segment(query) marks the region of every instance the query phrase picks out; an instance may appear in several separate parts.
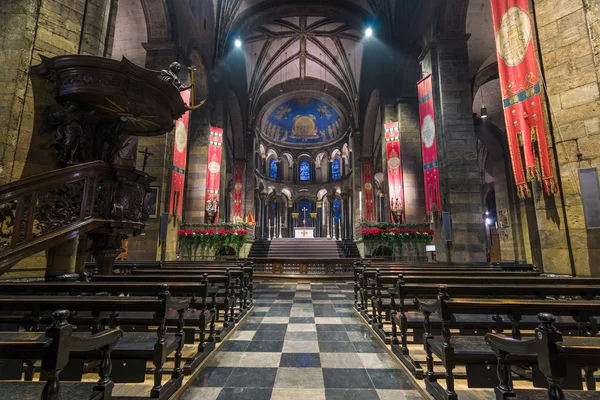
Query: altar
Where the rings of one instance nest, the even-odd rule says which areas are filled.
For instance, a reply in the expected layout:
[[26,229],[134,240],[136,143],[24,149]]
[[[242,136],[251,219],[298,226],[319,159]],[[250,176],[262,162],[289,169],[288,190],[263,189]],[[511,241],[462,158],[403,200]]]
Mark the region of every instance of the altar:
[[315,229],[314,227],[295,227],[294,230],[295,234],[294,237],[297,238],[313,238],[315,237],[314,233]]

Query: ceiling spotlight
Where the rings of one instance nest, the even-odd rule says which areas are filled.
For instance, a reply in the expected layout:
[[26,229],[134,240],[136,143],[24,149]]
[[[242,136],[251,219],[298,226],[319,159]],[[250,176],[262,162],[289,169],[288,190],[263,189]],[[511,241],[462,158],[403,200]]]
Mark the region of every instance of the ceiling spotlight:
[[241,48],[242,44],[242,42],[240,38],[236,38],[234,42],[235,47],[237,48]]
[[366,28],[365,32],[365,36],[367,37],[371,37],[373,34],[373,29],[371,27],[367,27],[369,28]]

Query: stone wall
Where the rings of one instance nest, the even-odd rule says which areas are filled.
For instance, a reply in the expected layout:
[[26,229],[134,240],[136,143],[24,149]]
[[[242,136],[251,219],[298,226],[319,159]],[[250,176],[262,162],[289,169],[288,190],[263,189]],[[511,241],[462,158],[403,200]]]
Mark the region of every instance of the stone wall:
[[[574,262],[574,269],[578,276],[600,276],[600,232],[586,229],[579,187],[578,168],[600,167],[600,112],[599,71],[600,27],[598,21],[598,0],[535,0],[534,5],[543,70],[549,95],[553,129],[552,134],[556,149],[561,188],[561,193],[553,198],[539,200],[544,204],[550,201],[559,210],[553,219],[549,216],[538,220],[545,270],[564,273],[571,273],[570,263]],[[580,152],[582,160],[577,160]]]

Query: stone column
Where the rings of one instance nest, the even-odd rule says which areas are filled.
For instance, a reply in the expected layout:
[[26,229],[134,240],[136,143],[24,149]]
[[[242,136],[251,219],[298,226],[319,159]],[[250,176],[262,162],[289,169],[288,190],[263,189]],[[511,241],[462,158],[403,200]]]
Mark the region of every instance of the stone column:
[[293,170],[293,175],[291,180],[293,183],[297,183],[298,179],[298,165],[296,161],[294,159],[292,168]]
[[288,209],[287,210],[288,232],[288,237],[292,238],[293,236],[293,221],[292,217],[293,209],[293,202],[292,200],[288,200],[287,205]]
[[342,154],[341,167],[342,177],[345,177],[347,173],[347,169],[346,164],[347,158],[346,154]]
[[[422,222],[425,218],[425,200],[423,168],[421,149],[420,128],[420,123],[418,107],[418,99],[414,98],[400,98],[397,103],[397,116],[401,133],[400,137],[401,145],[401,156],[403,172],[404,205],[405,223],[411,223]],[[387,215],[389,215],[389,202],[385,205],[388,210]]]
[[315,232],[315,236],[318,237],[322,237],[322,227],[323,223],[322,206],[322,201],[317,201],[316,204],[317,220]]
[[260,239],[263,240],[267,237],[265,237],[266,219],[266,208],[265,206],[266,194],[262,193],[258,196],[260,196],[260,220],[261,230]]
[[327,173],[328,179],[329,181],[333,179],[332,170],[332,164],[333,160],[330,158],[328,159],[328,163],[327,165],[328,169]]
[[453,234],[453,240],[447,248],[437,247],[437,257],[439,261],[473,262],[486,260],[484,228],[477,157],[477,143],[474,133],[472,110],[471,87],[469,76],[467,42],[468,34],[457,37],[444,37],[436,39],[422,56],[422,66],[423,74],[433,73],[433,93],[435,105],[436,133],[440,166],[440,175],[443,210],[451,213]]

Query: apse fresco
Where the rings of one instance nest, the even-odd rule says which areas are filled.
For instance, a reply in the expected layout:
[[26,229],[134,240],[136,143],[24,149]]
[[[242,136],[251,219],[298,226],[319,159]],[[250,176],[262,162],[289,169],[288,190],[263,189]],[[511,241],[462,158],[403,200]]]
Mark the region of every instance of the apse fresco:
[[321,144],[330,142],[339,138],[344,134],[345,128],[342,120],[333,107],[323,101],[313,98],[295,98],[286,101],[278,106],[268,117],[264,127],[264,135],[271,140],[291,144]]

